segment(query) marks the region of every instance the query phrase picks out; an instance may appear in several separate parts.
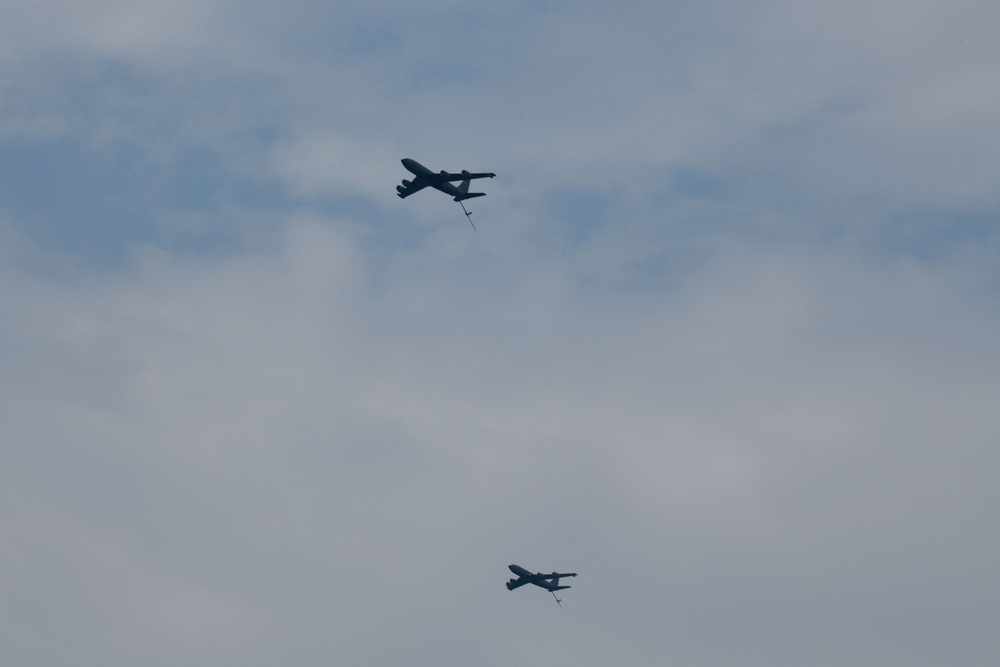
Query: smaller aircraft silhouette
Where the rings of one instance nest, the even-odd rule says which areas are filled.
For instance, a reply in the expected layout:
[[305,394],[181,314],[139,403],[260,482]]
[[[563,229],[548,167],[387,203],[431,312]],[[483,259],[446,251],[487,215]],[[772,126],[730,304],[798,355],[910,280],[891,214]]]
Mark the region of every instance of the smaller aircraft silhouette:
[[517,579],[512,578],[506,584],[507,589],[512,591],[514,589],[527,584],[532,584],[548,590],[553,596],[561,607],[561,600],[555,595],[555,591],[570,588],[568,585],[560,586],[559,583],[560,578],[569,577],[576,577],[577,573],[560,573],[554,572],[550,574],[538,573],[533,573],[520,566],[512,563],[509,568],[514,574],[519,575]]
[[[465,209],[463,201],[472,198],[483,196],[487,193],[468,192],[471,179],[494,178],[496,173],[474,173],[464,170],[457,174],[445,171],[433,172],[415,160],[407,158],[401,160],[404,167],[416,177],[411,181],[403,178],[402,184],[396,186],[397,195],[401,198],[405,198],[429,186],[453,196],[453,201],[459,202],[465,214],[474,228],[471,218],[471,212]],[[457,186],[452,183],[457,181],[461,182]]]

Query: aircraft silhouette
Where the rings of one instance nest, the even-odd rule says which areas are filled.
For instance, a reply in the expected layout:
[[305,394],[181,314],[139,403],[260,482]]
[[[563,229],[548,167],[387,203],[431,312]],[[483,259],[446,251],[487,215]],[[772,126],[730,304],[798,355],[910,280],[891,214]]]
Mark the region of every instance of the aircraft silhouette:
[[555,591],[570,588],[568,585],[560,586],[559,583],[560,578],[569,577],[576,577],[577,573],[560,573],[554,572],[550,574],[537,573],[533,573],[520,566],[512,563],[509,568],[514,574],[519,575],[517,579],[512,578],[506,584],[507,589],[511,591],[521,586],[528,584],[536,585],[549,591],[561,606],[561,600],[555,595]]
[[[408,157],[401,160],[404,167],[414,175],[414,180],[403,179],[402,184],[396,186],[397,195],[401,198],[405,198],[429,186],[445,193],[453,196],[453,200],[460,203],[462,208],[474,229],[475,227],[471,220],[471,214],[462,203],[465,200],[477,197],[485,196],[486,193],[469,193],[469,186],[472,179],[487,178],[494,178],[496,173],[474,173],[464,170],[457,174],[442,171],[435,173],[418,162]],[[453,185],[458,180],[459,185]]]
[[[488,178],[494,178],[496,173],[474,173],[464,170],[457,174],[444,171],[437,173],[433,172],[421,164],[409,158],[405,158],[401,160],[404,167],[416,177],[411,181],[404,179],[401,185],[396,186],[397,193],[400,198],[405,198],[429,186],[451,195],[457,202],[476,197],[485,196],[485,193],[469,193],[468,190],[471,179]],[[459,186],[451,185],[456,181],[460,181]]]

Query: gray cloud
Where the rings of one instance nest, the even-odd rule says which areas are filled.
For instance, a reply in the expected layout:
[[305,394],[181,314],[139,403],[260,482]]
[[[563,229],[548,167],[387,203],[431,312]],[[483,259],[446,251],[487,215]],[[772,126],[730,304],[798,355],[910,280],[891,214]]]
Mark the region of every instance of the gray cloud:
[[[987,664],[997,657],[995,489],[998,377],[995,208],[996,98],[983,83],[997,61],[988,5],[818,4],[599,5],[347,6],[201,3],[101,3],[84,17],[77,8],[20,4],[4,31],[2,140],[31,162],[42,199],[0,184],[0,442],[0,654],[11,664],[605,664]],[[391,195],[405,154],[436,168],[496,170],[473,233],[450,201],[428,194],[402,203]],[[580,571],[560,611],[544,592],[503,590],[507,563]],[[118,264],[97,263],[67,237],[119,252]],[[90,179],[51,175],[60,155]]]
[[[572,261],[530,264],[492,287],[431,245],[402,254],[403,264],[389,272],[367,257],[357,233],[301,220],[279,250],[220,262],[151,258],[126,277],[82,285],[72,296],[30,279],[5,299],[5,490],[5,571],[7,644],[23,655],[88,663],[200,659],[222,664],[353,659],[368,664],[408,661],[589,662],[624,655],[636,660],[780,662],[903,661],[925,665],[973,646],[980,660],[995,656],[991,517],[998,500],[987,472],[996,464],[996,308],[976,294],[976,266],[889,265],[841,252],[817,257],[805,248],[729,247],[675,284],[632,298],[578,284]],[[539,595],[514,596],[499,588],[508,560],[544,568],[570,566],[582,572],[562,613]]]

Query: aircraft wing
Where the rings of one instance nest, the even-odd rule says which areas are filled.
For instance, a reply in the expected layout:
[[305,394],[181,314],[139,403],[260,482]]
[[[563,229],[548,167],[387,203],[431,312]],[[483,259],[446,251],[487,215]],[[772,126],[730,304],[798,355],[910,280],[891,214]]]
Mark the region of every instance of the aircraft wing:
[[520,577],[517,579],[511,579],[507,582],[506,586],[508,590],[513,590],[517,588],[525,585],[532,582],[531,580],[525,577]]
[[419,179],[412,182],[408,181],[404,181],[405,185],[398,185],[396,189],[397,191],[397,195],[401,198],[405,198],[427,187],[427,182],[421,179]]
[[542,574],[536,575],[539,579],[548,580],[557,579],[567,577],[574,577],[578,575],[575,573],[554,573],[550,574]]
[[491,178],[495,177],[495,173],[490,172],[488,173],[471,173],[467,171],[462,172],[457,174],[453,173],[447,173],[441,180],[452,182],[453,181],[460,181],[470,179]]

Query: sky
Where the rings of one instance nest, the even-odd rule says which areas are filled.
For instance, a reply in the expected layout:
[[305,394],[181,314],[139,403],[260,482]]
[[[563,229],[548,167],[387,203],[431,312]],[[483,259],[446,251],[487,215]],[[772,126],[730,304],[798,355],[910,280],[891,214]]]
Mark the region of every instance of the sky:
[[[1000,485],[1000,187],[1000,4],[987,0],[509,1],[344,2],[232,0],[0,0],[0,533],[0,663],[28,667],[411,665],[933,666],[1000,662]],[[432,190],[397,199],[403,156],[437,169],[496,172],[470,204],[476,231],[448,197]],[[560,607],[540,588],[504,589],[511,562],[533,570],[578,572]]]

